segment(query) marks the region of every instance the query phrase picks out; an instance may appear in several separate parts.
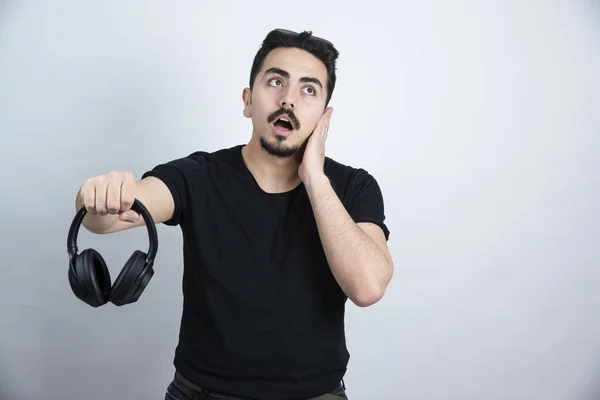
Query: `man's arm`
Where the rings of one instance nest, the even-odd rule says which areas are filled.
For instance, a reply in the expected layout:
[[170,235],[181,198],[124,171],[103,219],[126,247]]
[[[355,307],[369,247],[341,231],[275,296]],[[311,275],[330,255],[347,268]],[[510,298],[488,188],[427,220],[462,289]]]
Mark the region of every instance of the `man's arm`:
[[306,186],[315,217],[320,236],[330,268],[339,285],[346,294],[357,306],[366,307],[375,303],[382,298],[393,274],[393,264],[383,230],[375,224],[369,223],[355,223],[345,208],[325,175],[319,175],[317,179],[307,180]]
[[[120,191],[127,187],[128,191],[127,196],[131,198],[131,202],[135,197],[146,207],[156,224],[164,222],[170,219],[174,211],[174,200],[170,191],[163,181],[155,177],[150,176],[136,182],[118,182],[121,188],[115,195],[115,204],[116,210],[110,211],[110,192],[107,188],[110,186],[111,174],[107,174],[101,177],[91,178],[96,180],[93,184],[93,190],[88,189],[88,193],[103,193],[105,201],[101,202],[96,201],[93,205],[94,213],[86,213],[82,225],[91,232],[99,234],[107,234],[145,225],[144,219],[136,213],[131,213],[135,218],[129,221],[121,219],[118,211],[125,194]],[[85,184],[76,196],[76,210],[77,212],[85,202]],[[100,199],[103,196],[96,196]],[[93,197],[89,203],[93,202]]]

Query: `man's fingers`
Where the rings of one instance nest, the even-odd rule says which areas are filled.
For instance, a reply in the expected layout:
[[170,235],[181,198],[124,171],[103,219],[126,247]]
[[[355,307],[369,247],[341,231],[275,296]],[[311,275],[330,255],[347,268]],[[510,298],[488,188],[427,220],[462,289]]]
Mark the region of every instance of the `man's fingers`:
[[95,201],[96,213],[102,216],[107,215],[108,211],[107,210],[107,200],[108,186],[108,182],[104,181],[99,182],[101,183],[96,184],[95,191]]
[[96,197],[95,188],[87,182],[82,186],[83,199],[87,212],[91,214],[96,214],[96,210],[95,199]]
[[140,215],[136,212],[132,210],[128,210],[119,214],[119,220],[134,223],[138,221],[140,217]]
[[324,113],[325,119],[322,131],[322,136],[324,139],[327,138],[328,134],[329,127],[330,123],[331,115],[333,111],[333,108],[329,108],[325,114]]
[[132,174],[127,174],[123,179],[121,187],[121,198],[120,211],[124,212],[130,209],[134,203],[135,197],[135,180]]

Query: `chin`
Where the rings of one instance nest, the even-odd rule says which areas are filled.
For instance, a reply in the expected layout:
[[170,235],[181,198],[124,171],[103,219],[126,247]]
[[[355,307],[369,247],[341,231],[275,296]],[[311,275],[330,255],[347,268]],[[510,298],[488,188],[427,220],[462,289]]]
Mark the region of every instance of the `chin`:
[[266,151],[270,155],[280,158],[288,158],[294,156],[300,149],[300,145],[294,145],[285,143],[288,137],[275,134],[273,139],[270,140],[263,136],[260,137],[260,142],[262,149]]

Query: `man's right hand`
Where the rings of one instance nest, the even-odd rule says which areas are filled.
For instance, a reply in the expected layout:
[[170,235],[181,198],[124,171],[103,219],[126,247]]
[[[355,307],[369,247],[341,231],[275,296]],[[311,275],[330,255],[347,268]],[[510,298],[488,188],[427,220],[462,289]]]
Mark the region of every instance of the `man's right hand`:
[[93,177],[87,179],[81,188],[79,194],[80,198],[85,206],[88,214],[104,216],[108,214],[119,215],[119,220],[127,222],[134,223],[138,221],[140,217],[138,213],[130,209],[134,201],[135,197],[136,182],[134,176],[131,172],[120,172],[114,171],[106,174]]

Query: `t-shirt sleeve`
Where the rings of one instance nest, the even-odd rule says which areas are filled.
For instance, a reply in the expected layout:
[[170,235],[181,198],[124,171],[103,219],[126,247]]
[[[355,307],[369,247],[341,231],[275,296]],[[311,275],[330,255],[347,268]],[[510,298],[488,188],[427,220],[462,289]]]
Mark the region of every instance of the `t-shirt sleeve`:
[[373,176],[363,169],[357,169],[350,181],[347,191],[347,211],[356,223],[364,222],[368,222],[376,224],[383,230],[387,241],[389,238],[390,232],[385,222],[385,210],[382,192],[378,183]]
[[202,182],[205,176],[206,160],[203,153],[194,153],[189,156],[170,161],[156,166],[142,175],[142,179],[150,176],[158,178],[167,186],[170,191],[174,201],[174,212],[172,217],[168,220],[164,222],[165,225],[174,226],[181,224],[187,214],[192,196],[195,190]]

